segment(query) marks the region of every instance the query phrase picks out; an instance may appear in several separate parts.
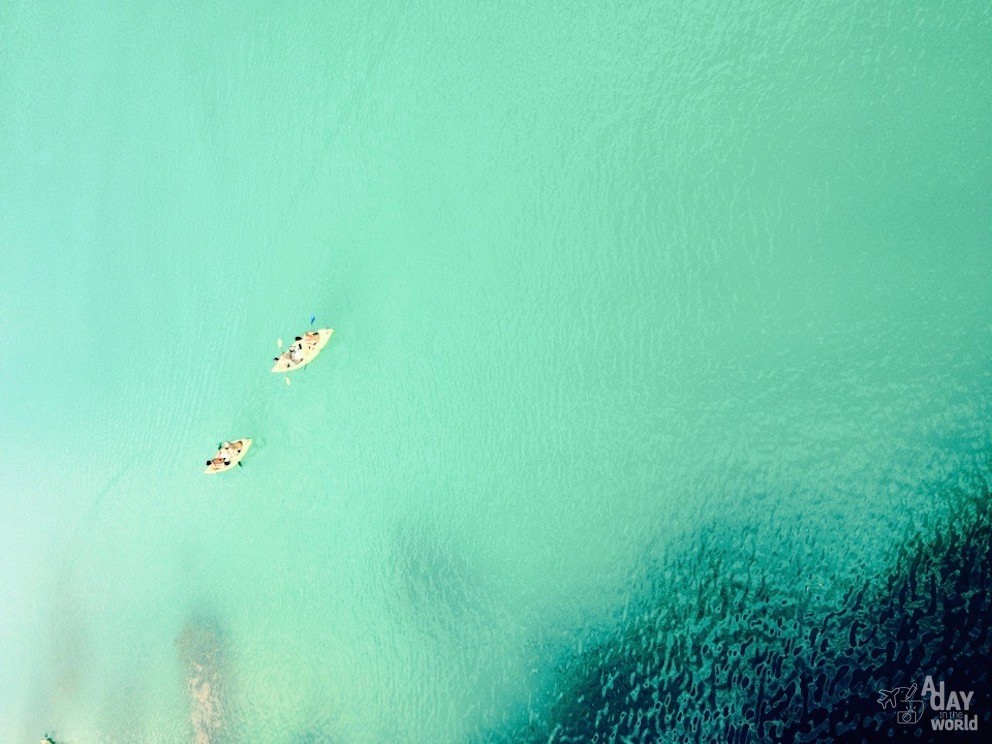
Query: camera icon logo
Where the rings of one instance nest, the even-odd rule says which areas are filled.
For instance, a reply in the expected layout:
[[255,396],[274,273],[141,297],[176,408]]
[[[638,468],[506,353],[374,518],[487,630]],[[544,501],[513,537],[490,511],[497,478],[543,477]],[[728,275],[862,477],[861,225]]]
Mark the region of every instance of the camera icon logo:
[[[901,710],[897,711],[896,722],[903,725],[916,725],[922,717],[923,713],[922,709],[913,709],[911,710]],[[918,702],[922,704],[923,701],[906,701],[909,702]]]
[[925,711],[925,704],[922,699],[914,698],[918,686],[914,684],[909,687],[897,687],[890,690],[880,690],[881,696],[878,700],[884,710],[890,706],[894,709],[899,708],[896,712],[896,723],[903,725],[915,725],[920,721]]

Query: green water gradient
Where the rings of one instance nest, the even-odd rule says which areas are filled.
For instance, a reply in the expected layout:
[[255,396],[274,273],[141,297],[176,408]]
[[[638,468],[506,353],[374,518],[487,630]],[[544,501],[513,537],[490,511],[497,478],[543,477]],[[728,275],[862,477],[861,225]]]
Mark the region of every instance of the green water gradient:
[[[224,680],[225,741],[457,742],[514,722],[545,689],[553,658],[611,628],[649,556],[680,546],[711,525],[753,535],[759,557],[813,535],[821,549],[809,571],[830,581],[865,572],[905,530],[924,526],[942,504],[921,500],[913,484],[951,472],[956,456],[987,445],[992,364],[990,20],[985,2],[889,2],[843,5],[752,1],[728,9],[724,3],[383,4],[5,3],[0,12],[0,505],[0,739],[25,742],[54,727],[68,742],[192,741],[187,665],[177,640],[191,624],[211,627]],[[288,386],[267,371],[277,343],[306,329],[311,314],[336,333],[321,357]],[[220,438],[254,437],[244,469],[210,479],[201,470]]]

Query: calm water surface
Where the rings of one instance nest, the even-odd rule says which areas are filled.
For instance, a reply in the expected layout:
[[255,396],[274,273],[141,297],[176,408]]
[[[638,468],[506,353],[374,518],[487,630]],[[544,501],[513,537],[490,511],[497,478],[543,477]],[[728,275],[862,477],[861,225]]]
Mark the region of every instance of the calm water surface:
[[[949,505],[943,484],[988,461],[992,363],[992,92],[992,19],[986,2],[884,2],[865,4],[667,2],[508,4],[482,9],[455,2],[378,4],[6,3],[0,13],[0,553],[0,740],[27,743],[52,730],[67,742],[467,742],[550,736],[562,665],[621,634],[635,605],[673,594],[671,567],[711,538],[740,563],[715,570],[708,590],[763,574],[832,608],[857,578],[882,572],[909,535],[929,533]],[[311,314],[336,333],[320,359],[288,385],[268,371],[277,343],[307,329]],[[240,471],[205,479],[201,467],[219,439],[243,436],[256,441]]]

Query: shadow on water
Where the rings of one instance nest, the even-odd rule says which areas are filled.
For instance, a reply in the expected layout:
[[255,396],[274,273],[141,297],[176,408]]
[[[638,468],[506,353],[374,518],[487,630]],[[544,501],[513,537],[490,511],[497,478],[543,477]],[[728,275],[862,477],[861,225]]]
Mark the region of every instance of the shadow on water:
[[992,512],[988,464],[976,462],[954,482],[937,487],[947,510],[928,531],[909,535],[879,571],[864,565],[858,579],[818,594],[802,576],[821,569],[817,566],[774,566],[763,560],[741,567],[738,546],[709,537],[656,571],[646,602],[626,616],[612,637],[563,661],[542,702],[533,706],[528,719],[481,738],[487,742],[826,741],[851,742],[885,740],[952,741],[970,733],[933,731],[929,708],[916,723],[901,723],[894,708],[882,710],[879,691],[917,684],[921,691],[927,675],[947,690],[974,691],[969,710],[980,732],[992,726],[992,638],[989,631],[992,620]]
[[[44,650],[47,660],[35,683],[34,705],[31,711],[31,719],[47,726],[51,722],[60,720],[66,711],[79,704],[86,690],[87,675],[93,672],[94,656],[91,629],[86,621],[79,589],[71,572],[65,571],[58,578],[48,621]],[[26,741],[38,741],[36,733],[29,724],[22,733]],[[44,736],[60,742],[58,731],[47,731]]]
[[448,638],[459,637],[466,631],[466,626],[475,627],[473,619],[476,614],[485,612],[487,605],[482,587],[484,582],[469,558],[469,551],[456,537],[425,525],[402,525],[395,531],[391,544],[394,575],[392,584],[396,587],[399,608],[409,614],[408,621],[426,635]]

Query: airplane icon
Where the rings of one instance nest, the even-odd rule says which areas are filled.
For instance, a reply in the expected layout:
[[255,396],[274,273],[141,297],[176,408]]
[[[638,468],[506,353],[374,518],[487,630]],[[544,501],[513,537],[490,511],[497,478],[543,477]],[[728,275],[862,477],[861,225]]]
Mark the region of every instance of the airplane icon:
[[890,690],[879,690],[881,696],[878,700],[884,710],[891,704],[892,708],[896,708],[898,702],[908,702],[915,694],[918,685],[914,683],[911,687],[897,687]]

